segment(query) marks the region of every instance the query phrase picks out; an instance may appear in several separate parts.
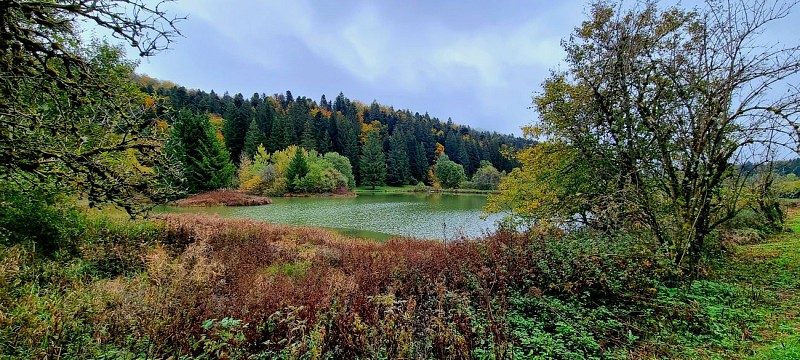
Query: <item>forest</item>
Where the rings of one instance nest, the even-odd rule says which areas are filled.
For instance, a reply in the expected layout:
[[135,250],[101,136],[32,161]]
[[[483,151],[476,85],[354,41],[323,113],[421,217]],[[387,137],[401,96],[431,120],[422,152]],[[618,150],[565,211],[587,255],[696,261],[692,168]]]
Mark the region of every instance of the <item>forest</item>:
[[[247,100],[242,94],[218,96],[214,91],[189,90],[166,81],[160,81],[144,75],[137,75],[133,77],[143,92],[166,102],[159,118],[170,119],[169,112],[184,112],[207,118],[210,124],[194,125],[210,127],[217,137],[223,141],[231,162],[240,168],[240,172],[253,172],[252,164],[264,163],[260,172],[269,163],[275,163],[269,157],[280,158],[279,152],[294,146],[328,157],[338,154],[347,158],[350,168],[346,185],[352,189],[356,184],[396,186],[439,183],[434,166],[442,160],[457,164],[455,180],[445,181],[445,187],[451,188],[458,187],[464,180],[471,179],[482,166],[496,173],[509,172],[518,165],[513,155],[515,151],[531,144],[528,139],[486,131],[477,131],[465,126],[455,125],[451,119],[444,122],[435,117],[406,110],[396,110],[373,101],[369,107],[358,101],[352,101],[341,93],[331,102],[323,94],[318,102],[302,96],[295,98],[290,91],[275,95],[254,94]],[[266,193],[281,194],[286,190],[309,192],[329,192],[337,187],[328,185],[302,186],[302,190],[282,186]],[[209,179],[206,184],[196,183],[186,184],[194,192],[226,187],[231,184]],[[178,125],[175,135],[187,133],[185,142],[194,142],[198,137],[185,125]],[[478,183],[477,189],[496,189],[499,179],[491,183]],[[207,166],[220,170],[225,164],[209,160]],[[244,185],[244,190],[253,190],[257,185]],[[279,174],[283,175],[284,166],[277,166]],[[174,136],[175,143],[181,143],[181,137]],[[206,173],[219,173],[219,171],[197,170]],[[179,121],[188,124],[189,120],[179,117]],[[464,185],[471,187],[477,186],[468,182]],[[295,154],[292,148],[289,159]],[[448,158],[440,159],[443,153]],[[370,137],[373,132],[378,136]]]
[[[139,73],[129,55],[156,56],[181,38],[180,27],[191,19],[165,10],[171,1],[107,0],[10,1],[0,4],[0,358],[21,359],[326,359],[330,358],[629,359],[696,358],[800,359],[800,186],[798,164],[800,44],[764,38],[766,28],[787,19],[796,3],[773,0],[710,2],[691,8],[649,0],[625,4],[607,1],[587,3],[585,19],[563,40],[564,62],[546,78],[532,100],[537,119],[523,128],[523,138],[475,129],[373,101],[370,105],[339,95],[317,101],[292,94],[217,95],[214,91],[192,90]],[[353,237],[327,229],[207,215],[150,211],[156,206],[191,195],[219,190],[251,196],[343,194],[384,185],[414,187],[424,191],[463,187],[488,191],[486,214],[503,214],[495,230],[477,237],[438,241],[399,236],[383,241]],[[83,40],[79,26],[86,21],[109,32],[111,39]]]

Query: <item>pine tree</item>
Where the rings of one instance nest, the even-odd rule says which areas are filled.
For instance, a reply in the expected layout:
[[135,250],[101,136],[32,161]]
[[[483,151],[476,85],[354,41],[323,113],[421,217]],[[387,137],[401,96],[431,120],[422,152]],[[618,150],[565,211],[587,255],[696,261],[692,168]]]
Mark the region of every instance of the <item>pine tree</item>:
[[183,165],[187,188],[191,192],[195,193],[229,186],[236,169],[230,160],[230,156],[222,142],[217,137],[209,121],[209,115],[194,115],[188,112],[180,112],[172,131],[173,151]]
[[426,154],[426,150],[425,145],[420,141],[417,145],[416,158],[415,165],[412,169],[412,173],[415,178],[419,181],[428,183],[427,173],[430,166],[427,160]]
[[368,135],[360,161],[361,177],[361,186],[371,186],[373,190],[377,186],[384,185],[386,176],[386,167],[385,158],[382,147],[382,143],[377,132],[372,130]]
[[290,144],[299,144],[303,139],[304,132],[306,125],[311,119],[310,111],[306,97],[299,97],[289,105],[286,124],[291,130],[291,137]]
[[307,118],[303,128],[302,135],[300,141],[300,146],[309,150],[315,149],[317,148],[316,141],[314,137],[314,127],[311,118]]
[[286,170],[286,177],[288,181],[290,191],[296,191],[299,180],[306,176],[309,171],[309,167],[302,149],[301,147],[297,147],[296,151]]
[[253,110],[248,100],[244,100],[241,94],[237,94],[234,98],[232,103],[228,103],[224,114],[225,122],[223,126],[223,133],[226,147],[230,153],[233,161],[238,161],[241,152],[244,146],[244,141],[249,124],[253,117]]
[[266,148],[271,152],[283,149],[292,144],[291,141],[291,131],[288,127],[285,120],[285,116],[279,113],[275,117],[273,122],[272,131],[269,140],[270,145]]
[[251,121],[249,126],[245,137],[244,144],[243,152],[248,156],[252,157],[256,153],[258,146],[267,143],[267,139],[266,137],[259,128],[255,120]]
[[[337,116],[338,121],[337,122],[337,142],[341,149],[340,153],[349,159],[352,164],[359,164],[359,156],[358,139],[359,131],[350,116],[345,117]],[[360,166],[353,165],[354,174],[360,174]],[[355,121],[357,124],[357,119]]]
[[272,127],[274,119],[276,115],[276,111],[273,103],[273,99],[269,97],[260,102],[255,108],[255,113],[254,118],[258,126],[261,131],[265,136],[272,133]]
[[333,148],[331,137],[327,131],[324,131],[322,139],[319,145],[319,151],[325,153],[330,152]]
[[401,129],[397,128],[394,133],[390,138],[390,148],[387,161],[387,172],[386,181],[388,185],[397,186],[405,185],[410,177],[410,167],[409,156],[405,136]]

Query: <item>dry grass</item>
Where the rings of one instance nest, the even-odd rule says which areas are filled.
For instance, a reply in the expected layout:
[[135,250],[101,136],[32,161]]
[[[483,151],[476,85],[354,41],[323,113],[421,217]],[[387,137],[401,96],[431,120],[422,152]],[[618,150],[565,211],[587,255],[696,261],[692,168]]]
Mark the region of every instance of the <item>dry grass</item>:
[[[490,313],[512,288],[541,294],[601,292],[608,290],[607,280],[572,278],[583,267],[601,266],[596,257],[577,258],[567,266],[576,269],[574,273],[542,273],[540,269],[548,254],[526,249],[552,234],[541,234],[541,239],[519,234],[497,234],[484,239],[445,244],[413,239],[397,239],[384,243],[348,238],[331,231],[201,215],[164,215],[160,217],[175,244],[190,244],[181,252],[172,252],[162,246],[151,249],[145,258],[147,272],[134,278],[109,280],[99,284],[97,298],[105,301],[99,321],[105,324],[109,338],[119,338],[134,331],[158,343],[158,348],[177,348],[190,352],[190,341],[202,335],[201,323],[206,319],[237,318],[250,325],[245,329],[248,351],[287,351],[298,354],[320,351],[351,357],[366,357],[378,348],[386,349],[395,358],[415,353],[440,358],[468,356],[470,350],[489,337],[496,345],[510,342],[499,315]],[[617,279],[632,289],[641,286],[634,270],[629,268],[631,279]],[[476,318],[486,323],[486,328],[475,329]],[[465,310],[471,308],[490,312],[477,314]],[[553,263],[549,267],[560,268],[563,264]],[[530,288],[531,283],[543,286]]]
[[214,206],[253,206],[271,204],[272,202],[270,198],[266,197],[247,194],[243,192],[226,190],[219,190],[195,195],[172,202],[175,206],[191,207]]

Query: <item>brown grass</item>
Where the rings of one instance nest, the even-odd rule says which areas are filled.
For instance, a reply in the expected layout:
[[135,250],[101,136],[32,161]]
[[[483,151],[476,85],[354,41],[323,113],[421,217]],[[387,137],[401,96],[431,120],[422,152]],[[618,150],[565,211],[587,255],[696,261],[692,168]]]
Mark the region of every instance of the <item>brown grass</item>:
[[270,198],[261,196],[252,195],[237,191],[223,190],[219,190],[195,195],[172,202],[175,206],[191,207],[214,206],[253,206],[271,204],[272,202]]
[[[397,239],[384,243],[348,238],[331,231],[201,215],[161,215],[158,219],[164,222],[172,242],[189,245],[181,252],[168,252],[170,244],[150,250],[145,258],[147,273],[133,279],[108,281],[99,285],[97,299],[106,299],[101,319],[112,338],[136,331],[160,344],[164,349],[177,346],[185,352],[190,351],[190,341],[202,335],[201,323],[206,319],[237,318],[250,325],[245,329],[250,351],[274,350],[301,353],[336,350],[337,354],[349,357],[369,356],[371,350],[388,346],[392,357],[406,357],[413,346],[415,354],[437,357],[468,357],[471,349],[489,336],[495,344],[507,344],[510,340],[499,315],[494,313],[510,288],[539,294],[577,294],[583,292],[608,292],[607,279],[573,277],[585,268],[602,270],[627,264],[603,263],[599,257],[581,256],[563,264],[542,251],[530,251],[531,246],[554,234],[531,235],[500,233],[484,239],[445,244],[413,239]],[[643,286],[632,267],[629,278],[611,280],[624,283],[631,289]],[[568,273],[542,273],[542,263],[550,261],[547,267],[576,269]],[[473,323],[479,318],[488,323],[487,328],[476,331]],[[419,344],[427,344],[428,350],[420,351]],[[465,309],[480,309],[477,314]]]

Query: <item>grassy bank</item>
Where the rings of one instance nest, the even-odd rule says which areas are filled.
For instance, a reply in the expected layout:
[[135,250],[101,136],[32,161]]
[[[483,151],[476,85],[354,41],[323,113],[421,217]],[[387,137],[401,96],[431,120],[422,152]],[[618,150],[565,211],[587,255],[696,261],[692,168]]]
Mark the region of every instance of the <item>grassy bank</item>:
[[172,205],[186,207],[222,206],[249,206],[266,205],[272,203],[271,199],[267,197],[248,194],[240,191],[226,190],[217,190],[194,195],[172,202]]
[[59,240],[46,252],[29,240],[5,241],[0,256],[0,352],[10,358],[121,358],[187,356],[202,358],[401,358],[689,358],[797,358],[799,343],[800,219],[793,213],[789,232],[773,236],[758,244],[735,244],[745,237],[724,238],[719,253],[703,278],[689,281],[678,279],[677,272],[650,242],[634,236],[605,237],[554,232],[499,233],[483,239],[449,244],[402,239],[381,243],[349,238],[329,231],[202,216],[171,215],[149,221],[129,222],[82,216],[70,210],[62,210],[75,216],[62,216],[39,228],[66,230],[49,233]]

